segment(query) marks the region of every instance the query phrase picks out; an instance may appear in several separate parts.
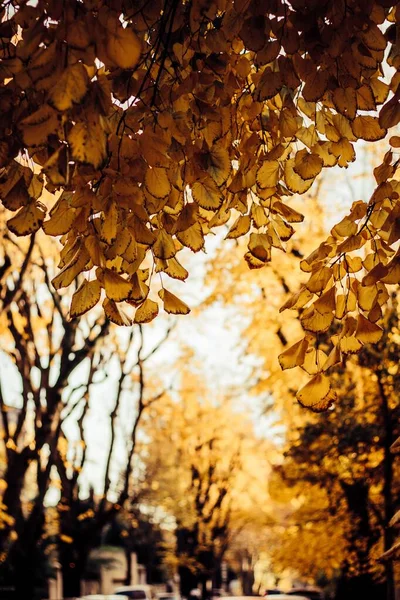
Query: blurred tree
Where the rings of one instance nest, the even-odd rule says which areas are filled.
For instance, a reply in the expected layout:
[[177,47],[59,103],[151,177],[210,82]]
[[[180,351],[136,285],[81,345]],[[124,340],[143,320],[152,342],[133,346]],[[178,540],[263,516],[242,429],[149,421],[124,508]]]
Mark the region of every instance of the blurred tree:
[[254,510],[264,515],[267,511],[267,499],[266,480],[269,472],[268,459],[269,443],[255,436],[252,423],[243,413],[235,411],[233,405],[227,400],[220,403],[208,401],[203,385],[186,372],[180,392],[180,399],[169,397],[159,403],[149,413],[148,430],[150,438],[146,463],[153,474],[149,502],[156,503],[175,525],[177,538],[175,550],[177,554],[182,594],[186,595],[195,587],[200,584],[205,595],[207,582],[211,582],[214,587],[221,587],[220,567],[223,557],[237,534],[254,520]]
[[[67,437],[60,437],[56,455],[56,465],[60,480],[61,499],[58,508],[60,526],[59,545],[59,557],[62,567],[64,591],[64,597],[74,597],[80,595],[80,583],[84,575],[90,551],[100,545],[104,527],[114,522],[120,511],[124,509],[130,511],[141,496],[141,474],[137,464],[136,447],[138,430],[145,411],[162,397],[167,392],[158,377],[153,372],[147,372],[150,359],[162,349],[170,334],[171,327],[167,327],[161,336],[149,348],[145,347],[143,328],[139,325],[132,328],[124,343],[117,335],[108,337],[107,351],[109,359],[103,366],[103,374],[120,371],[115,391],[115,402],[109,416],[110,442],[103,473],[103,480],[97,493],[92,489],[88,497],[82,497],[82,485],[85,481],[81,474],[85,466],[87,444],[85,436],[84,421],[90,400],[90,395],[86,395],[78,422],[81,451],[71,455]],[[122,407],[123,400],[128,398],[133,411],[133,417],[130,422]],[[124,450],[115,448],[120,435],[124,437],[126,445]],[[126,579],[130,581],[129,571]],[[124,426],[121,431],[121,421]]]
[[[386,313],[386,332],[378,345],[365,347],[357,359],[348,361],[346,370],[336,370],[334,377],[338,400],[329,414],[312,417],[293,434],[289,434],[289,446],[281,472],[283,480],[294,485],[301,500],[294,518],[306,525],[313,507],[316,490],[320,489],[319,495],[325,498],[326,523],[340,523],[346,550],[340,562],[341,574],[338,597],[345,599],[368,593],[375,587],[377,594],[384,594],[377,584],[384,579],[386,586],[386,598],[392,600],[394,596],[393,572],[390,563],[385,565],[385,574],[375,561],[381,552],[389,549],[393,541],[389,522],[400,500],[400,489],[396,483],[394,458],[389,448],[400,432],[399,425],[400,411],[397,400],[400,383],[398,368],[400,343],[397,303],[394,298],[393,306]],[[311,488],[299,486],[299,482],[307,482]],[[316,535],[317,529],[312,525],[312,535]],[[297,544],[295,534],[292,543]],[[307,367],[312,370],[311,360]],[[301,514],[308,505],[305,515]],[[316,547],[314,553],[321,553]]]
[[[52,258],[44,258],[36,246],[34,262],[31,244],[23,250],[11,240],[3,249],[3,264],[7,265],[9,252],[18,253],[30,276],[21,279],[21,272],[4,271],[2,281],[4,308],[0,317],[3,361],[0,382],[0,409],[3,427],[4,461],[1,500],[8,517],[4,527],[0,531],[0,550],[7,559],[1,563],[5,577],[10,576],[15,585],[18,597],[31,597],[33,588],[34,570],[34,557],[42,535],[45,517],[44,504],[56,458],[57,446],[64,421],[80,402],[79,392],[92,384],[95,372],[102,369],[103,355],[97,350],[99,341],[108,334],[109,322],[102,316],[93,315],[81,321],[68,319],[68,309],[63,296],[54,291],[50,283],[53,266]],[[76,390],[71,385],[71,378],[78,370],[82,368],[81,383]],[[18,400],[12,398],[13,380],[19,383]],[[28,477],[31,489],[23,493]]]

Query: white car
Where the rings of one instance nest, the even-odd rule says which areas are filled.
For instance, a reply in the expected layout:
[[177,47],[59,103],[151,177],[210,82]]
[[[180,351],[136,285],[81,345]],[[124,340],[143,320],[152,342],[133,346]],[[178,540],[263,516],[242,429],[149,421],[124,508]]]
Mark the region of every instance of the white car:
[[[268,594],[265,600],[308,600],[306,597],[298,595],[278,594]],[[255,600],[254,596],[230,596],[223,599],[224,600]]]
[[298,595],[290,594],[270,594],[267,596],[267,600],[308,600],[306,597]]
[[156,598],[156,600],[181,600],[179,594],[175,593],[166,592],[164,593],[157,593]]
[[119,598],[116,600],[120,600],[120,596],[126,596],[130,600],[153,600],[153,596],[152,589],[150,585],[132,585],[130,586],[123,586],[119,587],[114,590],[114,594]]
[[128,596],[117,595],[113,594],[107,595],[99,594],[96,594],[92,595],[88,595],[84,596],[77,600],[129,600]]

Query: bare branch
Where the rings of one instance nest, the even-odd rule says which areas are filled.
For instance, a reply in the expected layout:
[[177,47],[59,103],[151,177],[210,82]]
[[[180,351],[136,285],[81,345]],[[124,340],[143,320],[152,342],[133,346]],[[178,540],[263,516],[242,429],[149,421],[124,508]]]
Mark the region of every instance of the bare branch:
[[3,391],[2,387],[1,378],[0,379],[0,410],[2,418],[5,436],[5,440],[9,441],[10,435],[9,424],[8,419],[7,408],[4,401]]
[[5,311],[9,308],[10,304],[15,300],[19,291],[20,291],[23,279],[31,258],[35,240],[35,233],[33,233],[30,238],[30,242],[27,250],[21,267],[19,273],[19,277],[14,283],[13,289],[8,288],[4,297],[3,302],[2,310]]

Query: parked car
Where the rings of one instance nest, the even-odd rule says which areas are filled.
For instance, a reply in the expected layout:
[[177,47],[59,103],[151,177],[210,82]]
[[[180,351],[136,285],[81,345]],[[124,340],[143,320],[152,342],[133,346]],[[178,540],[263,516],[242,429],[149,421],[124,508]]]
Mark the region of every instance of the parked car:
[[[289,595],[285,593],[278,591],[278,593],[268,595],[268,600],[308,600],[306,597],[302,596]],[[255,596],[241,596],[233,597],[235,596],[232,596],[224,598],[224,600],[254,600]]]
[[286,593],[283,593],[279,591],[277,594],[272,594],[268,595],[268,600],[307,600],[307,598],[303,596],[297,595],[290,595]]
[[217,598],[224,597],[226,596],[226,592],[223,589],[219,588],[213,588],[211,591],[211,598]]
[[96,594],[92,595],[87,595],[82,597],[76,600],[129,600],[128,596],[118,595],[113,594],[107,595],[99,594]]
[[153,596],[152,589],[150,585],[133,585],[129,586],[123,586],[119,587],[114,590],[114,594],[118,596],[127,596],[129,600],[153,600]]
[[157,593],[156,598],[158,600],[181,600],[181,597],[176,593],[162,592],[164,593]]
[[309,600],[324,600],[324,595],[323,591],[319,588],[315,587],[297,587],[287,592],[290,596],[299,595],[303,596]]

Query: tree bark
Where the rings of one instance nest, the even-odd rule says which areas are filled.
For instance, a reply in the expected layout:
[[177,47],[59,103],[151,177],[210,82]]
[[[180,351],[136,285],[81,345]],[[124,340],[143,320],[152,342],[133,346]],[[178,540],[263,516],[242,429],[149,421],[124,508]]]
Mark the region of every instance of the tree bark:
[[[383,467],[383,489],[384,511],[384,551],[390,550],[394,542],[393,529],[388,525],[394,513],[393,490],[393,480],[394,456],[390,449],[394,441],[393,423],[392,416],[382,377],[382,372],[378,369],[377,376],[381,402],[381,412],[384,426],[383,447],[384,452]],[[395,590],[393,562],[390,560],[385,562],[386,596],[386,600],[395,600]]]

